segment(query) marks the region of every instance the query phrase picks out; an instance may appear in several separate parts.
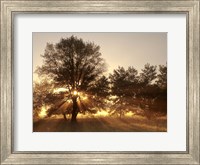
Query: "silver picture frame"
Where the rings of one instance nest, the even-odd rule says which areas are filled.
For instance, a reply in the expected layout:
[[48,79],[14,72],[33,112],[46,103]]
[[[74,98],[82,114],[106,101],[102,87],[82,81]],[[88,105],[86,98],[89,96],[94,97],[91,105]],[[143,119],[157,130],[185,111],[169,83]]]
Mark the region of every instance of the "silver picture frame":
[[[0,0],[1,4],[1,54],[0,58],[1,64],[1,98],[1,114],[0,118],[1,126],[0,132],[1,159],[0,163],[5,165],[16,164],[200,164],[200,121],[199,114],[200,106],[199,102],[200,84],[200,78],[199,29],[199,14],[200,8],[199,6],[200,0],[186,0],[182,1],[176,0],[159,0],[161,1],[153,0],[142,1],[144,0],[114,1],[105,1],[87,0],[83,1],[57,0],[43,0],[39,1],[35,0]],[[39,14],[43,13],[47,14],[56,13],[70,13],[116,13],[139,13],[148,14],[155,13],[159,14],[166,13],[166,14],[170,13],[174,14],[179,13],[183,13],[187,15],[187,32],[186,36],[187,50],[187,85],[187,96],[186,100],[187,104],[187,128],[186,132],[187,150],[183,152],[170,151],[168,152],[147,152],[143,151],[137,152],[123,152],[117,151],[107,152],[75,152],[63,152],[59,151],[55,152],[17,152],[13,150],[14,141],[13,140],[13,123],[14,117],[13,113],[14,105],[14,92],[15,84],[14,79],[13,64],[15,59],[13,55],[13,47],[14,37],[13,33],[14,21],[14,15],[17,13],[28,13]]]

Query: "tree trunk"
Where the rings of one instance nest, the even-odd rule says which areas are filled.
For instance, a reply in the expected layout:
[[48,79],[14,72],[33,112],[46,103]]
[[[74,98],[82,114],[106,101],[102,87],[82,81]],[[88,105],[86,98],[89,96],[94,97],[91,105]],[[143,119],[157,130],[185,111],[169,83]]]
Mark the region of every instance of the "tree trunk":
[[120,108],[120,120],[122,115],[122,110]]
[[78,113],[78,106],[77,101],[77,97],[74,96],[72,99],[73,103],[73,107],[71,121],[72,123],[76,123],[77,122],[76,118]]
[[63,112],[63,116],[66,121],[67,119],[65,112],[64,114]]

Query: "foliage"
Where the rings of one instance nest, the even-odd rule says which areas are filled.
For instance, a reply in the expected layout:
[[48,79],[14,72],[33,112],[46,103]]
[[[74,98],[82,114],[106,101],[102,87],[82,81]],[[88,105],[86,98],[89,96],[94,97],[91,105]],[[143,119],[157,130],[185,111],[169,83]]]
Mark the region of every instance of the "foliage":
[[101,77],[94,82],[93,85],[92,84],[90,88],[88,88],[88,92],[92,94],[96,94],[94,95],[99,96],[105,97],[109,95],[110,88],[109,85],[110,84],[108,78],[105,76],[103,76]]
[[39,115],[40,111],[42,107],[48,105],[50,107],[54,106],[58,100],[62,99],[63,96],[54,94],[53,92],[54,88],[54,85],[50,82],[46,81],[48,80],[44,80],[39,83],[36,83],[35,81],[33,88],[33,115],[36,119]]
[[153,66],[151,66],[148,62],[147,65],[146,63],[143,70],[142,68],[142,73],[140,75],[140,83],[142,83],[145,87],[145,85],[149,85],[151,84],[153,80],[155,80],[157,72],[156,74],[156,66],[151,65]]
[[87,90],[90,85],[106,70],[106,66],[102,57],[101,59],[100,47],[90,42],[85,42],[81,39],[77,39],[79,38],[72,36],[69,38],[62,38],[59,43],[53,44],[47,43],[44,55],[42,55],[44,62],[42,66],[38,68],[37,72],[39,75],[43,75],[48,76],[53,79],[53,81],[61,86],[66,86],[73,91],[74,90]]
[[167,66],[161,65],[159,65],[159,72],[160,72],[157,76],[158,80],[157,81],[157,85],[162,89],[166,89],[167,87]]
[[128,69],[126,70],[122,67],[119,66],[117,70],[116,68],[113,72],[113,74],[110,74],[109,79],[110,77],[111,86],[111,90],[113,95],[122,96],[131,96],[135,94],[135,90],[137,90],[138,79],[137,76],[138,73],[136,69],[132,67],[128,67]]

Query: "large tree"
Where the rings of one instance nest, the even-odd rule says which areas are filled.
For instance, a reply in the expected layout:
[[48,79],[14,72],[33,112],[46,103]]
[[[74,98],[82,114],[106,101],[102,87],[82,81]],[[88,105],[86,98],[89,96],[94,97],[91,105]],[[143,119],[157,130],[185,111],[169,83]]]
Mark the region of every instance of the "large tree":
[[96,82],[102,75],[106,70],[105,60],[101,56],[100,47],[92,42],[86,42],[81,39],[74,36],[67,38],[62,38],[59,42],[55,44],[47,43],[45,51],[42,56],[43,60],[43,65],[36,70],[39,75],[44,75],[50,77],[53,81],[58,87],[64,87],[68,89],[68,94],[66,97],[72,101],[72,114],[71,121],[76,123],[76,118],[79,111],[80,111],[78,103],[79,93],[87,93],[93,94]]
[[152,81],[156,79],[157,74],[156,70],[156,66],[151,65],[148,63],[146,64],[145,65],[143,70],[142,68],[142,72],[140,74],[140,82],[143,86],[150,85],[152,84],[150,83],[154,82]]

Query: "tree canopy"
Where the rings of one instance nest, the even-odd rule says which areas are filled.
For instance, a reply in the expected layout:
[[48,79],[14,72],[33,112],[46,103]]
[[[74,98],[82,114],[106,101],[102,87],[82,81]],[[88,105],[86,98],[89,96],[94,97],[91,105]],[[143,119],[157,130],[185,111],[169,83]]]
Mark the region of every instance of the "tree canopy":
[[149,85],[151,84],[153,80],[155,80],[157,74],[156,71],[156,66],[151,65],[148,63],[146,64],[145,65],[143,70],[142,68],[142,73],[140,75],[140,79],[141,83],[143,83],[145,85]]
[[73,111],[72,116],[74,116],[73,120],[75,121],[78,113],[79,109],[77,101],[78,97],[77,92],[88,92],[92,94],[96,94],[100,91],[94,89],[99,86],[97,86],[97,80],[101,81],[103,73],[106,71],[106,64],[104,60],[101,56],[100,50],[100,46],[97,45],[92,42],[85,42],[80,38],[74,37],[76,36],[72,36],[68,38],[61,38],[60,42],[55,44],[47,43],[45,51],[42,56],[43,60],[43,65],[37,69],[37,73],[48,77],[53,80],[57,87],[66,87],[68,90],[68,98],[72,100],[73,104]]
[[51,78],[57,85],[61,86],[65,86],[71,90],[82,90],[87,91],[92,86],[96,79],[98,79],[106,69],[106,65],[104,60],[101,56],[100,47],[91,42],[84,42],[83,40],[73,36],[69,38],[62,38],[59,43],[53,44],[47,43],[44,55],[42,55],[43,61],[43,65],[37,69],[38,74],[47,76]]

